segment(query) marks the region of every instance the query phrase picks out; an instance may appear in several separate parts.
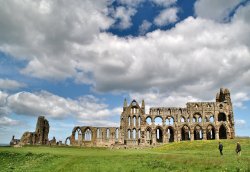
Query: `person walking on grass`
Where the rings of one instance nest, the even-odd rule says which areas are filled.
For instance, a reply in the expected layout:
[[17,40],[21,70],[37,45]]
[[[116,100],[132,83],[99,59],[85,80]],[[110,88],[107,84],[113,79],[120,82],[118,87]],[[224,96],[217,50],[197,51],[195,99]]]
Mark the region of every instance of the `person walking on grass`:
[[240,157],[241,153],[241,146],[239,142],[237,142],[236,147],[236,152]]
[[223,146],[221,142],[219,142],[219,147],[218,148],[220,152],[220,155],[223,155],[223,151],[222,153],[223,149]]

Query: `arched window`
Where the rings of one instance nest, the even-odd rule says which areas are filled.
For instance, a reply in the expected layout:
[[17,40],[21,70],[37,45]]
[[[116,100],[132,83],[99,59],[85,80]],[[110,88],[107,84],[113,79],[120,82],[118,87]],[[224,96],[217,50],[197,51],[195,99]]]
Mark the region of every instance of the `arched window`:
[[201,123],[202,122],[202,118],[200,117],[198,117],[198,122]]
[[193,118],[193,122],[196,122],[196,118],[194,116]]
[[174,118],[172,117],[167,117],[166,121],[166,125],[173,125],[174,123]]
[[128,139],[131,139],[131,135],[130,137],[131,132],[132,131],[128,130]]
[[214,122],[214,117],[212,115],[210,118],[210,122]]
[[109,139],[110,137],[110,131],[109,127],[106,131],[106,138]]
[[219,113],[218,116],[218,121],[226,121],[226,117],[225,113]]
[[136,129],[133,129],[133,139],[136,139]]
[[207,140],[210,140],[215,139],[215,129],[212,125],[208,125],[206,132],[207,132]]
[[147,117],[146,120],[147,124],[150,125],[152,124],[152,120],[151,117]]
[[92,137],[92,133],[90,129],[87,129],[84,134],[84,140],[87,141],[91,141]]
[[167,133],[168,131],[168,141],[170,142],[174,142],[174,132],[172,128],[168,128]]
[[138,138],[141,138],[141,132],[139,128],[138,133]]
[[146,134],[146,138],[147,140],[151,140],[151,131],[149,130],[147,130]]
[[128,126],[132,125],[131,124],[131,119],[129,115],[128,120]]
[[157,128],[156,131],[156,141],[160,143],[164,142],[163,141],[163,133],[161,129],[159,128]]
[[227,139],[227,131],[225,126],[223,125],[221,125],[219,129],[219,139]]
[[160,117],[156,117],[155,120],[155,125],[162,125],[162,118]]
[[115,135],[115,136],[116,141],[119,137],[119,130],[120,129],[116,128]]
[[134,115],[133,120],[133,126],[136,126],[136,117]]
[[181,117],[181,122],[184,123],[185,121],[184,117]]
[[138,126],[142,125],[141,124],[141,117],[139,115],[138,122]]
[[78,128],[75,133],[76,133],[75,136],[75,140],[79,145],[81,143],[82,139],[82,132],[80,128]]

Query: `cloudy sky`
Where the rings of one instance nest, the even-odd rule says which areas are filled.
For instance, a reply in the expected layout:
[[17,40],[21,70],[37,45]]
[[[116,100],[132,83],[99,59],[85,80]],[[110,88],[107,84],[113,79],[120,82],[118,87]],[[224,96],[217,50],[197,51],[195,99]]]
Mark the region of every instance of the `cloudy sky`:
[[50,140],[54,135],[58,140],[63,140],[70,135],[74,126],[79,125],[106,126],[119,126],[119,119],[124,98],[130,101],[135,98],[139,103],[144,98],[147,107],[158,106],[185,107],[185,103],[189,101],[215,101],[215,95],[222,86],[230,89],[233,102],[236,125],[236,134],[242,136],[250,136],[250,16],[250,2],[245,0],[131,0],[9,0],[0,0],[0,143],[8,143],[14,134],[19,139],[24,131],[34,131],[37,117],[44,114],[50,123]]

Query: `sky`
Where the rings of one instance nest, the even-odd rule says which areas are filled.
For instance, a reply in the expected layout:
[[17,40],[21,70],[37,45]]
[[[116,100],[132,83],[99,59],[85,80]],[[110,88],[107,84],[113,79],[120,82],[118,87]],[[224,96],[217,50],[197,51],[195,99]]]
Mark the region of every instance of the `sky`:
[[57,140],[62,140],[71,135],[74,126],[119,126],[119,120],[125,97],[129,102],[134,99],[140,103],[144,98],[148,114],[149,107],[185,107],[187,102],[202,101],[215,101],[215,96],[221,87],[230,89],[234,110],[236,136],[250,136],[250,19],[250,2],[246,0],[85,0],[0,0],[0,143],[9,143],[13,134],[19,139],[25,131],[35,131],[35,127],[38,116],[43,115],[49,120],[50,128],[49,139],[55,136]]

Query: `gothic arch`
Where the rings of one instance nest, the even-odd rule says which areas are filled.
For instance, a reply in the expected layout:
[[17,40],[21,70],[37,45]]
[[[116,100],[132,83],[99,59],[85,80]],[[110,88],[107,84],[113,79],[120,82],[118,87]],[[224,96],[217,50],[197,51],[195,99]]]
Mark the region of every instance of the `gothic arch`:
[[154,119],[155,125],[163,125],[163,120],[162,116],[156,116]]
[[219,139],[227,139],[227,127],[223,124],[222,123],[219,129]]
[[218,115],[218,121],[226,121],[226,114],[224,112],[220,112]]
[[166,125],[170,125],[168,126],[173,125],[174,125],[175,120],[174,116],[170,115],[172,116],[167,116],[166,119]]
[[215,127],[211,124],[209,124],[206,128],[206,130],[207,140],[211,140],[215,139]]
[[203,136],[203,131],[201,126],[200,125],[196,125],[194,128],[194,140],[202,140]]
[[[151,125],[152,123],[152,117],[151,116],[147,116],[145,119],[145,121],[147,125]],[[150,118],[150,122],[149,120]]]
[[169,126],[170,127],[167,127],[166,131],[168,134],[168,141],[170,142],[174,142],[174,133],[175,131],[173,127]]
[[156,138],[156,142],[161,143],[163,143],[163,139],[164,135],[163,132],[164,134],[163,130],[164,131],[162,127],[158,126],[157,126],[155,130]]
[[91,141],[93,137],[93,133],[91,129],[89,128],[91,127],[86,127],[84,131],[84,138],[83,136],[85,142],[86,141]]
[[183,125],[181,129],[181,139],[182,141],[186,140],[190,140],[190,133],[191,135],[190,131],[190,127],[187,125]]

